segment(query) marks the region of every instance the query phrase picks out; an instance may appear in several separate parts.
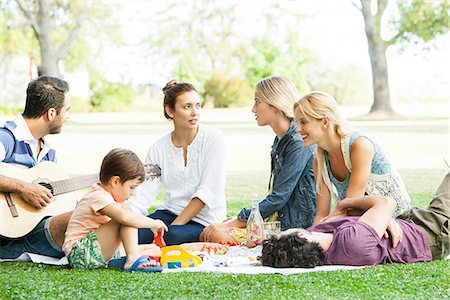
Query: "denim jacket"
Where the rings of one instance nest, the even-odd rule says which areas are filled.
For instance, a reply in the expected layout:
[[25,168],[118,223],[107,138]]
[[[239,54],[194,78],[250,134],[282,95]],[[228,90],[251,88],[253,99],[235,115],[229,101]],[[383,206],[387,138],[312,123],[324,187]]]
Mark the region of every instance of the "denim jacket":
[[[272,146],[271,157],[272,166],[271,170],[274,174],[273,180],[272,193],[268,195],[260,202],[259,207],[262,217],[266,218],[277,212],[282,230],[299,227],[306,228],[312,225],[314,217],[316,213],[316,193],[314,176],[313,171],[313,163],[315,146],[305,147],[300,134],[295,131],[297,124],[293,121],[284,137],[280,141],[276,136]],[[243,221],[247,221],[250,213],[250,209],[242,209],[237,218]]]

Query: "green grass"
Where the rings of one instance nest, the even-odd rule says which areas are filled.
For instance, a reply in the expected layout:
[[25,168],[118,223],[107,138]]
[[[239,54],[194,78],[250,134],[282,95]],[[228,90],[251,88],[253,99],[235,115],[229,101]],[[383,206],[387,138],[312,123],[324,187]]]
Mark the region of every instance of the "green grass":
[[[312,299],[450,299],[450,260],[411,264],[396,264],[364,268],[359,270],[308,273],[287,276],[279,275],[239,275],[198,273],[130,274],[112,270],[78,271],[62,267],[57,267],[28,263],[0,263],[0,299],[91,299],[120,298],[135,299],[143,298],[166,299]],[[388,155],[398,166],[414,206],[424,207],[428,204],[442,177],[446,168],[441,158],[448,146],[448,132],[444,123],[437,125],[418,120],[414,125],[409,121],[398,121],[384,125],[376,122],[359,122],[356,127],[368,133],[373,133],[379,136]],[[242,147],[230,160],[233,164],[228,172],[226,193],[228,201],[228,216],[234,216],[244,207],[250,207],[252,194],[256,193],[262,198],[266,195],[269,172],[262,167],[267,165],[267,161],[260,162],[268,154],[269,148],[256,143],[260,148],[247,152],[239,133],[257,140],[262,129],[258,128],[251,132],[235,133],[237,129],[224,127],[224,134],[234,141],[233,147]],[[154,204],[153,209],[164,198],[161,190]],[[66,135],[73,139],[68,129]]]
[[73,299],[94,299],[117,298],[138,299],[142,298],[167,299],[228,299],[232,298],[243,299],[301,299],[305,298],[320,299],[442,299],[449,298],[450,284],[448,277],[450,273],[450,260],[425,263],[401,264],[371,267],[357,270],[307,273],[287,276],[279,275],[241,275],[194,273],[170,273],[130,274],[112,270],[78,271],[65,268],[36,265],[29,263],[4,263],[0,265],[0,279],[2,286],[0,293],[0,299],[46,299],[50,298]]
[[[317,272],[286,276],[280,275],[242,275],[195,273],[170,273],[130,274],[112,270],[79,271],[61,267],[49,266],[30,263],[0,263],[0,299],[91,299],[122,298],[137,299],[141,298],[168,299],[231,299],[301,299],[305,298],[318,299],[450,299],[450,260],[425,263],[386,265],[347,271]],[[257,190],[263,196],[266,185],[264,174],[242,173],[228,181],[227,196],[232,200],[229,204],[229,216],[234,215],[250,203],[246,196]],[[423,207],[429,202],[443,173],[438,170],[401,170],[414,205]],[[162,192],[158,198],[162,198]]]

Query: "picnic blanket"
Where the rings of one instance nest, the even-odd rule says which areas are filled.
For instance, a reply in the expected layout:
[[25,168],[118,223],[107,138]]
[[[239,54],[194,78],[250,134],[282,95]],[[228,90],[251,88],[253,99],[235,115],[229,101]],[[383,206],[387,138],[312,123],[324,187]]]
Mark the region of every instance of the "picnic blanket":
[[199,272],[218,273],[241,274],[274,274],[289,275],[309,272],[328,271],[345,270],[358,269],[363,267],[346,266],[336,265],[325,266],[321,266],[313,268],[278,268],[268,267],[262,266],[258,260],[254,262],[245,262],[237,263],[227,266],[216,266],[206,262],[201,265],[197,267],[191,268],[169,269],[163,269],[163,273],[180,272]]
[[248,248],[244,246],[233,246],[225,254],[219,255],[210,255],[200,252],[191,252],[200,256],[201,256],[203,261],[202,264],[196,267],[171,269],[163,269],[163,273],[178,272],[201,272],[218,273],[241,274],[277,274],[288,275],[309,272],[357,269],[362,267],[344,266],[322,266],[314,268],[277,268],[262,266],[261,262],[257,260],[257,257],[261,255],[262,246],[258,246],[253,248]]
[[49,265],[67,265],[68,263],[67,257],[59,258],[61,259],[57,258],[36,254],[32,253],[24,253],[18,257],[14,259],[1,259],[0,257],[0,263],[3,262],[9,262],[13,261],[20,262],[28,262],[41,263]]
[[[203,263],[197,267],[172,269],[163,269],[163,273],[182,272],[200,272],[217,273],[240,274],[276,274],[289,275],[310,272],[344,270],[357,269],[362,267],[344,266],[335,265],[331,266],[323,266],[312,268],[275,268],[262,266],[260,262],[255,259],[261,252],[261,246],[250,249],[244,246],[236,246],[229,250],[226,255],[208,255],[203,253]],[[0,262],[12,261],[40,263],[50,265],[68,265],[67,256],[60,259],[31,253],[25,253],[15,259],[0,259]]]

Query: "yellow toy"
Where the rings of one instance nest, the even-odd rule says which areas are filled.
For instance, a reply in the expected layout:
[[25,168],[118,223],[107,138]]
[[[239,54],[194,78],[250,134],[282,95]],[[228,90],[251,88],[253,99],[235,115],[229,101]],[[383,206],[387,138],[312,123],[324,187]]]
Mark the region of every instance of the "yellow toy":
[[177,245],[175,246],[168,246],[161,248],[162,254],[160,261],[161,265],[165,268],[171,269],[180,268],[186,268],[195,267],[202,263],[200,257],[191,254],[186,251],[183,247]]

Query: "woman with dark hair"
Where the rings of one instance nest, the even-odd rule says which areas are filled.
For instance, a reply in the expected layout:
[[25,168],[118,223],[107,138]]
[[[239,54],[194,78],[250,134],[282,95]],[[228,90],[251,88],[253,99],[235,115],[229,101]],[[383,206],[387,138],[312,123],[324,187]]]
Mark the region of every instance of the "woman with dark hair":
[[[225,163],[226,149],[222,133],[216,128],[200,125],[200,118],[201,106],[199,94],[193,85],[188,83],[179,83],[175,80],[171,80],[163,89],[164,95],[164,116],[173,122],[174,130],[153,143],[149,148],[145,162],[147,164],[158,165],[161,169],[161,177],[151,181],[146,181],[138,187],[134,197],[128,202],[132,208],[146,215],[162,184],[165,189],[165,201],[148,217],[161,220],[167,225],[169,229],[164,238],[167,245],[173,245],[198,241],[200,234],[205,226],[223,220],[226,216],[225,183]],[[147,229],[139,229],[139,243],[151,243],[154,238],[153,233]]]

